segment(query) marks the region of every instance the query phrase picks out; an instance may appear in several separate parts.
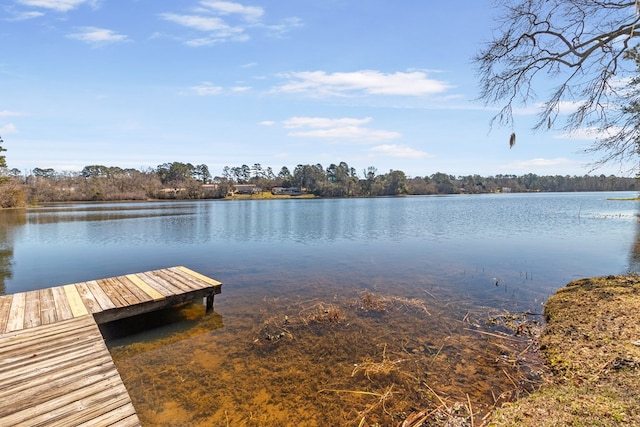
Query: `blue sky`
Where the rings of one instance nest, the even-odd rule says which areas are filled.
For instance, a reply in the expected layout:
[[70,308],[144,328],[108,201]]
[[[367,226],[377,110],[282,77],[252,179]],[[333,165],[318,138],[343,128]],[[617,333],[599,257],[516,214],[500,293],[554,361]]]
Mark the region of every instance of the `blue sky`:
[[[560,131],[532,132],[536,108],[523,108],[517,112],[514,128],[488,126],[497,109],[478,103],[479,85],[471,58],[491,35],[497,11],[491,8],[491,0],[455,2],[414,0],[231,1],[185,0],[4,0],[0,6],[0,128],[9,167],[27,171],[37,167],[76,172],[91,164],[149,169],[170,161],[208,165],[212,175],[220,175],[223,167],[258,163],[277,172],[284,166],[321,163],[324,167],[344,161],[361,173],[370,165],[381,173],[401,169],[410,177],[443,172],[455,175],[538,174],[584,175],[592,158],[581,153],[593,141],[577,137],[565,138]],[[622,175],[618,164],[592,172]],[[508,140],[512,130],[518,134],[516,146],[509,150]]]

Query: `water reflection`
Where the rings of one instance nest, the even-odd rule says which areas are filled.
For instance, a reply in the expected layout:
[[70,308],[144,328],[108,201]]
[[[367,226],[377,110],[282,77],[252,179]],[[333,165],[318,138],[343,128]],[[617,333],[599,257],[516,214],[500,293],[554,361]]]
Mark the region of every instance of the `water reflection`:
[[[205,306],[201,304],[191,303],[180,304],[180,305],[111,322],[100,325],[101,332],[110,347],[131,346],[127,354],[132,355],[131,350],[139,351],[153,343],[153,347],[164,347],[173,342],[180,341],[201,335],[223,327],[222,315],[214,311],[205,313]],[[141,344],[133,346],[131,344]]]
[[19,226],[25,224],[26,220],[25,209],[8,209],[1,212],[0,217],[0,295],[6,294],[6,281],[12,278],[13,274],[12,265],[13,267],[14,245],[14,238]]
[[629,259],[630,266],[629,267],[629,271],[637,272],[640,273],[640,215],[635,228],[635,239],[634,243]]
[[[247,283],[238,279],[238,274],[253,273],[255,282],[282,275],[322,272],[342,277],[343,282],[358,281],[364,277],[377,277],[381,281],[414,281],[416,276],[443,277],[464,292],[482,292],[495,277],[522,301],[543,298],[575,277],[627,272],[634,241],[629,230],[636,227],[637,202],[606,200],[627,195],[590,193],[586,194],[546,194],[315,200],[270,200],[78,204],[60,205],[26,210],[26,219],[9,231],[14,237],[10,245],[5,237],[5,259],[13,257],[11,267],[5,262],[5,285],[9,292],[15,292],[182,264],[230,283]],[[0,212],[6,224],[11,222],[10,213]]]
[[34,224],[44,224],[70,222],[97,221],[102,221],[126,219],[147,218],[162,216],[171,216],[188,215],[192,213],[192,206],[180,203],[170,204],[166,202],[162,203],[152,202],[139,202],[135,203],[58,204],[47,206],[41,208],[31,209],[28,212],[28,222]]

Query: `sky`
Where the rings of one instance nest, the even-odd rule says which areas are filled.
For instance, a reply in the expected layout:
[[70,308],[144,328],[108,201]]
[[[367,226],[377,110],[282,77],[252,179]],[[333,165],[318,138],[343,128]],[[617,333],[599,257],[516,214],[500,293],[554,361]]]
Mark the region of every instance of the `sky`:
[[[381,173],[402,169],[410,178],[442,172],[454,175],[540,174],[545,175],[626,174],[617,163],[593,171],[589,164],[598,159],[582,153],[594,140],[577,136],[568,137],[558,130],[532,132],[536,104],[517,110],[513,127],[489,126],[499,107],[478,102],[480,84],[472,58],[493,35],[499,10],[492,9],[492,0],[442,1],[406,0],[276,0],[221,1],[211,0],[4,0],[0,5],[0,131],[8,167],[27,173],[35,168],[77,171],[90,164],[147,170],[171,162],[206,164],[213,175],[221,175],[224,167],[259,164],[278,173],[284,165],[292,171],[299,164],[349,164],[360,176],[371,165]],[[509,149],[510,132],[517,132],[517,144]]]

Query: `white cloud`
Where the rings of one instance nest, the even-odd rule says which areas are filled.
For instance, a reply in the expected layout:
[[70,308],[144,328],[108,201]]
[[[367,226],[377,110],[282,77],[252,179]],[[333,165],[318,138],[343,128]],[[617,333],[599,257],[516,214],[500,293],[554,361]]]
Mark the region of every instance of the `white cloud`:
[[291,132],[287,135],[294,137],[326,139],[334,141],[334,142],[339,140],[346,141],[368,143],[373,143],[387,141],[402,137],[400,133],[391,131],[372,129],[364,126],[372,121],[371,117],[362,119],[352,118],[339,118],[339,119],[315,117],[292,117],[282,122],[283,127],[289,129],[300,129]]
[[578,108],[584,103],[581,101],[562,101],[557,104],[559,114],[571,114],[578,110]]
[[[198,15],[184,15],[172,13],[164,13],[159,15],[164,19],[186,27],[201,31],[210,31],[222,33],[229,33],[233,32],[230,26],[226,24],[223,20],[217,17],[210,17]],[[241,29],[235,31],[242,31]]]
[[61,12],[65,12],[76,8],[81,5],[86,3],[95,6],[97,1],[93,0],[17,0],[18,3],[27,6],[37,7],[47,9],[49,9]]
[[253,6],[245,6],[239,3],[223,1],[201,1],[200,4],[222,15],[238,14],[244,19],[248,21],[257,21],[264,15],[264,11],[261,7]]
[[288,136],[313,138],[332,139],[342,139],[359,140],[367,142],[372,142],[385,141],[398,138],[402,135],[396,132],[395,132],[365,128],[354,126],[346,126],[341,127],[292,132]]
[[[568,115],[574,113],[582,105],[583,101],[560,101],[557,105],[558,114],[563,115]],[[516,108],[515,107],[513,111],[514,115],[535,115],[540,113],[544,108],[544,103],[533,103],[526,106]]]
[[0,117],[10,117],[23,116],[24,114],[24,113],[6,110],[2,110],[1,112],[0,110]]
[[337,119],[314,117],[294,117],[284,120],[282,125],[286,128],[298,128],[302,127],[321,128],[352,127],[356,127],[368,123],[373,120],[369,117],[361,119],[349,118],[341,118]]
[[271,33],[275,35],[281,35],[295,28],[302,27],[303,25],[302,20],[296,17],[291,17],[283,20],[282,23],[278,24],[265,25],[264,27]]
[[163,13],[158,15],[163,19],[191,29],[207,33],[203,36],[194,38],[190,36],[183,42],[190,47],[209,46],[228,41],[244,42],[251,38],[247,31],[251,29],[266,29],[267,31],[281,33],[287,30],[301,25],[299,18],[286,18],[281,25],[267,25],[262,22],[265,12],[263,8],[256,6],[248,6],[236,2],[213,0],[204,0],[199,2],[197,7],[193,8],[187,13]]
[[16,133],[18,132],[16,126],[11,123],[8,123],[8,124],[0,126],[0,136],[3,134],[11,134]]
[[524,116],[535,115],[540,113],[540,109],[542,108],[542,104],[538,103],[533,103],[535,104],[531,104],[524,106],[513,108],[513,114],[515,115]]
[[32,11],[25,12],[11,11],[9,12],[13,14],[13,17],[8,19],[11,21],[25,21],[30,19],[34,19],[46,15],[42,12]]
[[443,81],[429,78],[424,71],[399,72],[388,74],[373,70],[360,70],[362,71],[328,73],[324,71],[308,71],[283,74],[280,76],[289,80],[275,89],[276,92],[295,93],[303,93],[320,96],[342,95],[346,94],[359,93],[370,95],[390,95],[423,96],[441,93],[452,87],[447,83]]
[[208,96],[220,94],[224,89],[220,86],[216,86],[209,82],[204,82],[199,85],[194,86],[190,87],[191,91],[200,96]]
[[185,44],[196,47],[203,46],[209,46],[229,40],[242,41],[248,40],[249,36],[244,33],[243,27],[235,27],[228,25],[225,21],[218,17],[213,16],[191,15],[183,15],[171,13],[165,13],[160,15],[164,19],[191,29],[209,33],[206,37],[193,38],[186,41]]
[[235,86],[231,88],[232,91],[237,93],[244,92],[251,90],[251,87],[249,86]]
[[247,41],[249,38],[249,36],[245,34],[240,34],[232,37],[229,37],[221,35],[217,35],[210,37],[204,37],[192,39],[185,41],[185,45],[193,47],[211,46],[227,41],[231,40],[240,42],[243,41]]
[[108,44],[124,42],[128,41],[128,37],[125,35],[119,34],[112,30],[95,27],[80,27],[78,32],[70,34],[67,37],[81,41],[95,46],[99,46]]
[[417,158],[434,157],[429,153],[417,150],[405,145],[388,144],[376,146],[371,148],[371,151],[375,153],[391,157],[402,158]]
[[612,127],[604,131],[596,127],[587,127],[583,128],[580,128],[572,131],[560,133],[553,135],[554,139],[566,139],[573,140],[592,141],[609,137],[614,135],[620,131],[620,127]]

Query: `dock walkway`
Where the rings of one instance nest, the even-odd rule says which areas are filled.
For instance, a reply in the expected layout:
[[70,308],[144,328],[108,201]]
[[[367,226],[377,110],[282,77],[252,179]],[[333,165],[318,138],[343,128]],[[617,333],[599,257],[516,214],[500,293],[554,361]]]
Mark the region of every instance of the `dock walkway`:
[[221,283],[182,266],[8,295],[0,296],[0,415],[0,426],[26,425],[30,426],[140,426],[138,417],[109,353],[99,329],[98,324],[155,310],[182,302],[205,298],[208,308],[212,307],[214,295],[221,292]]

